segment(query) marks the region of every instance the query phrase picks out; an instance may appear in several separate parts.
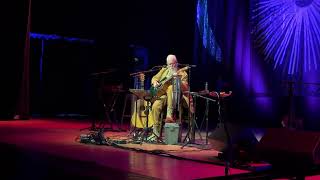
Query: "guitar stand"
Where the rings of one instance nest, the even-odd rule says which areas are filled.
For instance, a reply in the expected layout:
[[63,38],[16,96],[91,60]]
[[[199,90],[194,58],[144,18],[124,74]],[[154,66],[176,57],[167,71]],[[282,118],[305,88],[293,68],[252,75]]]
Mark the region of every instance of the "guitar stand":
[[150,128],[148,123],[149,121],[149,117],[148,119],[150,108],[151,110],[151,97],[144,97],[144,100],[147,101],[147,105],[145,110],[146,118],[146,127],[144,127],[141,133],[137,135],[138,137],[136,138],[140,139],[140,144],[142,145],[143,142],[147,142],[147,143],[149,142],[148,138],[151,131],[151,136],[155,136],[155,137],[157,141],[158,142],[163,143],[163,140],[157,135],[152,131],[152,128]]
[[[130,128],[130,131],[128,135],[126,136],[130,137],[132,134],[134,140],[136,136],[135,133],[138,133],[136,132],[140,129],[136,128],[137,124],[137,120],[139,115],[138,112],[138,104],[137,100],[139,99],[136,99],[135,102],[135,115],[134,126]],[[139,135],[141,132],[138,132]],[[138,96],[135,97],[139,98]]]

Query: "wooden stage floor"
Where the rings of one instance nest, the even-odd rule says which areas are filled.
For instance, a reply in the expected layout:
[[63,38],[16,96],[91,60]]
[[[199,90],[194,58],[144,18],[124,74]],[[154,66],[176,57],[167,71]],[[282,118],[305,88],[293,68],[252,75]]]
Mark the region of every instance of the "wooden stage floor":
[[[214,150],[203,150],[192,147],[187,147],[182,150],[178,146],[144,144],[142,145],[123,145],[128,148],[155,150],[164,150],[174,156],[164,156],[147,153],[104,145],[83,144],[78,142],[80,134],[84,134],[88,131],[79,131],[82,129],[90,126],[90,122],[85,120],[61,119],[56,118],[48,119],[41,119],[22,120],[12,120],[0,121],[0,156],[2,171],[0,179],[59,179],[64,178],[87,179],[195,179],[217,178],[225,176],[225,166],[221,164],[210,163],[210,159],[216,157],[218,152]],[[230,175],[244,175],[252,173],[249,170],[230,168]],[[110,132],[106,131],[105,137],[125,137],[129,132]]]

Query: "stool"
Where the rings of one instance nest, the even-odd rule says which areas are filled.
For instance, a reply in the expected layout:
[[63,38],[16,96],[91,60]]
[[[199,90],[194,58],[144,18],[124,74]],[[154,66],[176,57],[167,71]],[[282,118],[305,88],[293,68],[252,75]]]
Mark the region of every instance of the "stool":
[[[179,108],[179,112],[178,119],[176,119],[176,124],[179,125],[179,131],[178,138],[178,142],[181,142],[182,136],[182,129],[183,131],[182,127],[183,119],[182,121],[183,108],[182,103],[180,103]],[[166,107],[162,113],[161,111],[160,118],[161,119],[160,126],[160,137],[162,137],[163,129],[165,124],[164,122],[166,118]]]

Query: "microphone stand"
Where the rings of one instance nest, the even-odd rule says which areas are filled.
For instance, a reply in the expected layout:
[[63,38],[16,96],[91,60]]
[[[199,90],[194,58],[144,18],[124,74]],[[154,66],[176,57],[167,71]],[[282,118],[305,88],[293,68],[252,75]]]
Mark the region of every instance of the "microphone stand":
[[[196,142],[195,141],[195,132],[194,127],[195,125],[193,121],[194,121],[194,119],[193,117],[191,121],[191,113],[190,109],[191,105],[191,101],[192,95],[191,97],[189,93],[189,96],[188,101],[189,99],[188,108],[189,108],[188,111],[189,111],[188,116],[188,120],[191,126],[190,125],[190,129],[191,137],[189,142],[192,143]],[[188,87],[188,91],[191,92],[191,68],[188,68],[188,72],[189,76],[188,81],[189,86]]]
[[141,71],[129,74],[131,76],[135,76],[140,74],[143,73],[143,74],[157,71],[162,68],[166,66],[155,66],[153,67],[149,70]]
[[[189,99],[188,108],[189,113],[188,114],[188,120],[189,124],[188,131],[183,141],[185,143],[181,148],[181,149],[189,143],[192,143],[192,145],[195,141],[195,126],[197,126],[196,122],[195,121],[195,117],[194,113],[192,119],[191,116],[191,110],[190,112],[191,102],[192,94],[190,90],[191,84],[191,67],[196,67],[196,65],[180,64],[178,65],[181,65],[189,67],[188,70],[188,93]],[[185,142],[188,137],[189,139],[189,141]]]
[[[187,137],[190,140],[181,147],[182,148],[188,144],[189,143],[194,143],[195,139],[194,122],[193,124],[194,119],[193,117],[191,121],[191,113],[190,109],[191,105],[190,106],[191,102],[191,98],[192,98],[190,91],[191,83],[190,79],[191,81],[191,68],[188,68],[188,97],[189,95],[188,99],[189,103],[188,101],[188,121],[189,125],[187,134],[186,133],[186,137],[185,137],[183,142],[186,141]],[[178,64],[181,65],[183,64]],[[191,133],[191,138],[190,136]]]

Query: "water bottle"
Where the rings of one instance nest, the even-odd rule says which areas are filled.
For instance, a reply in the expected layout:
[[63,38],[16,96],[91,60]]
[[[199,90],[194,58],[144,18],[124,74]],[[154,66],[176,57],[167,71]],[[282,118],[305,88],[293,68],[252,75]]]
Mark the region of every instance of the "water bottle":
[[205,82],[205,90],[207,93],[208,89],[208,82]]

